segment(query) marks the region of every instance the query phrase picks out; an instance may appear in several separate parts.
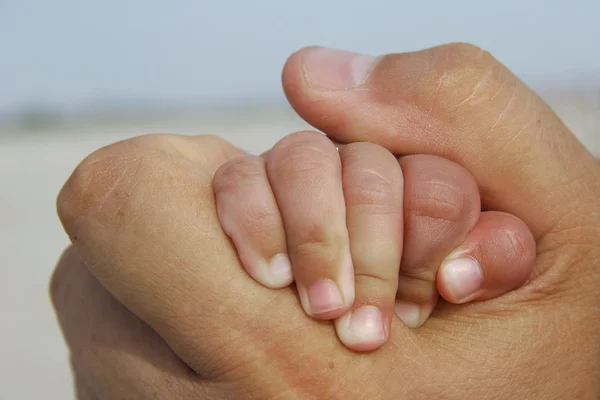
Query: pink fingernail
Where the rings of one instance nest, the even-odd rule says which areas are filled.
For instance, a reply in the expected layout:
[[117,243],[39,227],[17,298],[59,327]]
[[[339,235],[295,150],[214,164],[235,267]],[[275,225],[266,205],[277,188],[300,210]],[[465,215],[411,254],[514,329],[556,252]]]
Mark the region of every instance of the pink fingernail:
[[400,301],[395,302],[394,310],[395,314],[410,328],[415,328],[419,327],[422,323],[420,313],[421,315],[421,309],[419,305],[414,303]]
[[463,257],[461,258],[451,259],[443,262],[440,268],[440,274],[448,290],[458,304],[468,301],[472,295],[482,287],[484,279],[482,269],[477,261],[469,257]]
[[289,258],[286,254],[276,254],[271,260],[268,267],[269,273],[272,283],[278,286],[291,283],[293,279],[291,264]]
[[355,88],[361,85],[365,82],[377,61],[377,58],[371,56],[334,49],[330,49],[321,47],[316,47],[307,50],[304,55],[303,66],[305,77],[309,85],[313,87],[334,90],[339,90]]
[[335,282],[329,279],[320,279],[314,283],[308,290],[308,304],[309,310],[306,311],[312,315],[317,314],[321,314],[344,307],[345,306],[339,289]]
[[394,306],[394,312],[404,323],[404,324],[410,328],[417,328],[424,324],[431,314],[437,303],[438,296],[436,294],[434,298],[421,304],[418,304],[413,302],[397,299]]
[[346,345],[361,351],[366,351],[373,350],[383,344],[386,338],[386,334],[384,329],[382,313],[377,307],[371,306],[363,306],[344,315],[335,322],[339,338]]
[[380,311],[377,307],[369,306],[364,306],[352,312],[349,324],[349,330],[353,335],[366,341],[368,340],[381,339],[384,337],[382,315]]

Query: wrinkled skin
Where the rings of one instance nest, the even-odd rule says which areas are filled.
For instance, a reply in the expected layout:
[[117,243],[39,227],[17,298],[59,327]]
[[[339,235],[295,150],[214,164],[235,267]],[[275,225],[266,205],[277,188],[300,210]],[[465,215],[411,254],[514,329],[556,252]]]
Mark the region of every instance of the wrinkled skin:
[[283,72],[284,90],[298,114],[339,142],[373,141],[398,154],[436,154],[461,164],[476,178],[485,208],[512,213],[527,223],[535,237],[538,253],[534,273],[522,288],[495,299],[465,306],[441,304],[423,327],[411,331],[394,318],[390,339],[378,352],[354,354],[337,341],[332,325],[306,317],[293,289],[271,290],[254,283],[244,272],[217,219],[211,180],[216,168],[242,151],[215,137],[147,136],[117,143],[93,153],[78,166],[57,199],[59,215],[74,245],[61,258],[50,289],[71,354],[80,399],[195,398],[222,399],[595,399],[600,393],[600,311],[599,304],[600,167],[544,102],[487,53],[470,45],[454,44],[413,53],[390,55],[380,58],[364,83],[355,89],[329,90],[310,85],[310,71],[304,64],[311,48],[292,55]]

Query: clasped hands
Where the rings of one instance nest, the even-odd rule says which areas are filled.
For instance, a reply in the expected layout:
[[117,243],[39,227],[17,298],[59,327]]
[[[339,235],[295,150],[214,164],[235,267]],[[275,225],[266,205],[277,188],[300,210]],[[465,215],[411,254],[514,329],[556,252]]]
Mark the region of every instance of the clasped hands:
[[63,254],[52,282],[53,300],[70,352],[80,399],[159,398],[438,399],[595,398],[600,381],[598,244],[600,237],[600,171],[596,162],[545,103],[488,53],[470,45],[453,44],[411,53],[373,57],[319,48],[302,49],[287,60],[282,81],[289,101],[300,116],[329,137],[344,144],[338,153],[326,136],[309,132],[291,134],[262,156],[252,156],[217,137],[206,136],[148,135],[116,143],[91,154],[75,170],[58,197],[59,216],[74,245]]

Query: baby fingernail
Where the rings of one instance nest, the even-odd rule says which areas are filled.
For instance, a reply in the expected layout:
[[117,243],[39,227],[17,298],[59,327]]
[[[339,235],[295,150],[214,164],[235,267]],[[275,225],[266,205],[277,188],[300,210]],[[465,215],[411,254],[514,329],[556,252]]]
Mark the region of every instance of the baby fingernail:
[[421,316],[421,307],[415,303],[400,301],[395,302],[394,310],[395,314],[410,328],[416,328],[422,325]]
[[381,311],[377,307],[371,306],[364,306],[347,313],[336,322],[336,327],[341,341],[346,345],[356,347],[360,347],[361,350],[372,350],[380,346],[384,341],[386,336],[383,324],[383,319]]
[[377,307],[369,306],[364,306],[351,313],[349,325],[349,331],[355,336],[365,341],[370,340],[382,339],[384,335],[382,316],[381,312]]
[[462,303],[468,301],[472,295],[482,287],[484,279],[482,270],[479,264],[476,260],[469,257],[463,257],[444,261],[440,267],[440,275],[448,291],[451,295],[456,303]]
[[337,285],[333,280],[323,278],[317,281],[310,286],[307,293],[302,297],[306,297],[303,302],[308,315],[321,314],[341,308],[345,306],[341,294]]
[[291,265],[288,255],[280,253],[271,258],[268,269],[269,269],[269,274],[273,283],[280,285],[286,283],[291,283],[293,278]]

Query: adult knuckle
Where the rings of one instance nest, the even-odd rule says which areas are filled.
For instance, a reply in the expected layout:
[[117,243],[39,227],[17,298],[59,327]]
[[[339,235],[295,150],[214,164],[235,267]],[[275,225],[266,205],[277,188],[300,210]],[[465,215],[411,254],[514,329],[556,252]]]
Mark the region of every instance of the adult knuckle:
[[440,48],[440,52],[442,52],[445,63],[443,66],[446,67],[445,72],[458,83],[463,82],[471,82],[473,79],[472,72],[485,71],[490,65],[495,63],[495,59],[492,57],[491,53],[477,46],[467,43],[452,43]]
[[212,190],[211,180],[206,177],[204,172],[190,167],[186,161],[173,155],[166,144],[147,144],[153,140],[164,140],[159,137],[141,137],[135,139],[117,143],[98,150],[87,157],[78,165],[59,194],[57,201],[58,214],[73,242],[77,241],[77,228],[82,225],[77,222],[83,222],[95,218],[109,219],[116,228],[127,225],[142,215],[150,205],[156,208],[167,203],[205,194]]
[[224,139],[214,135],[199,135],[195,136],[181,135],[164,135],[161,139],[169,144],[174,153],[195,164],[212,174],[226,161],[243,153],[241,150],[232,145]]
[[102,208],[109,199],[118,195],[123,184],[128,181],[127,174],[140,160],[129,152],[123,151],[125,146],[123,143],[117,143],[99,150],[86,157],[75,169],[60,192],[57,201],[58,214],[62,221],[72,220]]
[[460,110],[465,110],[491,101],[495,98],[503,99],[515,88],[515,82],[507,82],[509,79],[503,66],[487,51],[471,44],[463,43],[455,43],[440,47],[437,55],[438,65],[437,89],[434,95],[438,98],[437,103],[440,107],[451,115]]
[[482,55],[482,53],[486,53],[487,51],[478,46],[468,42],[453,42],[447,44],[440,47],[452,55],[456,58],[465,58],[470,59],[478,57]]

